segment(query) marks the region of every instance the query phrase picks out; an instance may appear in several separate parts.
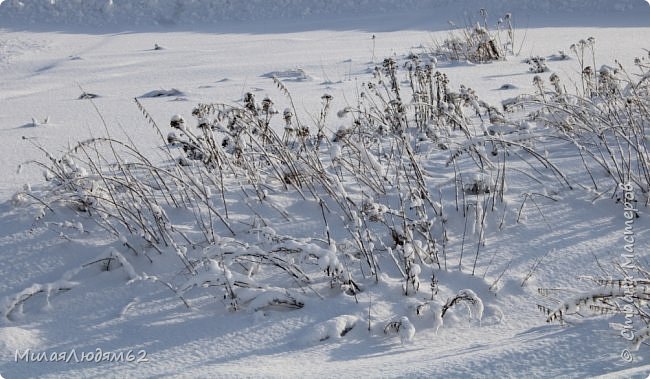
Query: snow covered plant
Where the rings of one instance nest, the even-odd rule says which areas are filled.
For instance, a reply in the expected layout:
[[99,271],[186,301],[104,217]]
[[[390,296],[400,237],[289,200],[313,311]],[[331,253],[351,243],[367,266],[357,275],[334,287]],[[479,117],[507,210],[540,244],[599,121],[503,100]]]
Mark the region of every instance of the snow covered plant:
[[[215,258],[206,258],[198,263],[195,267],[197,274],[190,277],[178,290],[178,294],[183,296],[191,290],[197,287],[215,287],[221,289],[223,298],[227,303],[229,309],[235,311],[245,307],[255,311],[270,309],[301,309],[305,304],[287,289],[265,287],[258,284],[255,275],[262,265],[272,265],[279,268],[298,281],[309,282],[309,278],[304,274],[298,266],[286,261],[282,255],[281,251],[266,252],[259,249],[247,249],[241,245],[237,247],[232,241],[229,245],[235,249],[226,258],[222,253],[220,257],[210,253]],[[228,244],[221,244],[219,249],[227,249]]]
[[[49,217],[66,217],[72,210],[89,233],[105,233],[109,244],[118,250],[140,279],[163,284],[188,307],[193,307],[197,298],[210,298],[232,311],[258,311],[298,309],[309,304],[308,294],[358,303],[372,286],[397,282],[396,291],[414,299],[427,289],[420,284],[430,282],[432,297],[438,286],[439,271],[471,268],[471,276],[484,264],[486,273],[493,263],[481,254],[490,234],[506,224],[508,180],[521,174],[540,183],[552,172],[561,186],[569,181],[535,145],[537,137],[530,123],[509,121],[503,112],[479,98],[471,86],[452,87],[446,74],[436,70],[431,56],[410,54],[386,58],[375,68],[373,77],[359,87],[358,101],[337,112],[338,120],[331,117],[333,97],[325,93],[321,98],[321,106],[309,123],[304,123],[284,82],[272,77],[283,97],[258,99],[248,92],[239,104],[197,104],[190,117],[172,113],[169,124],[161,127],[136,98],[135,104],[158,137],[162,148],[141,150],[133,141],[124,142],[107,136],[79,142],[56,157],[44,150],[45,162],[30,162],[44,170],[47,185],[22,192],[15,202],[31,201],[37,209],[38,222],[50,222]],[[460,302],[469,304],[480,320],[480,301],[470,289],[452,298],[440,316]],[[515,158],[534,171],[509,170]],[[490,222],[500,215],[500,223]]]
[[592,90],[598,91],[597,88],[597,79],[595,55],[595,45],[596,41],[594,37],[590,37],[586,39],[582,39],[576,43],[570,46],[570,51],[576,55],[580,68],[580,72],[582,73],[581,82],[582,87],[581,88],[583,96],[589,97]]
[[563,289],[552,289],[540,288],[537,292],[553,304],[538,304],[538,309],[545,314],[547,322],[572,323],[576,317],[582,318],[591,315],[603,315],[618,316],[618,319],[613,318],[610,327],[618,331],[622,337],[630,343],[633,350],[638,350],[641,344],[646,342],[650,336],[647,332],[650,327],[650,272],[636,265],[633,275],[631,272],[620,271],[627,279],[599,279],[591,277],[581,277],[591,285],[591,289],[580,292]]
[[514,54],[514,35],[515,31],[513,25],[512,15],[508,13],[497,21],[496,30],[491,30],[488,21],[488,11],[482,8],[479,12],[482,21],[477,21],[473,24],[469,24],[464,28],[459,31],[450,31],[448,37],[441,42],[437,41],[433,50],[434,55],[442,59],[453,61],[468,61],[474,63],[485,63],[496,61],[503,60],[509,52]]
[[302,338],[302,342],[309,344],[320,342],[331,339],[339,339],[346,336],[349,332],[353,330],[359,320],[358,316],[348,315],[342,315],[320,323],[314,326],[313,329]]
[[[554,73],[550,77],[550,86],[545,84],[543,79],[537,76],[535,80],[539,92],[534,96],[519,99],[519,103],[530,111],[528,118],[529,122],[544,125],[555,131],[560,139],[564,140],[576,149],[590,182],[580,184],[592,187],[595,191],[602,194],[612,188],[618,188],[619,183],[632,183],[646,196],[645,205],[649,203],[650,183],[650,159],[648,155],[648,144],[647,131],[650,126],[650,93],[648,84],[650,75],[649,57],[637,58],[634,64],[637,72],[629,73],[617,62],[615,67],[604,65],[595,71],[595,62],[586,67],[587,56],[593,54],[594,39],[582,40],[571,48],[577,55],[583,73],[581,87],[576,89],[576,94],[571,94],[562,83],[560,76]],[[604,170],[606,177],[597,175],[598,170]]]
[[470,320],[473,318],[480,322],[483,317],[484,309],[483,301],[481,299],[472,289],[464,289],[459,291],[456,295],[448,299],[444,306],[442,308],[440,316],[440,320],[443,320],[448,311],[459,304],[463,304],[467,306],[468,315]]
[[165,251],[170,251],[179,256],[186,267],[191,270],[191,264],[184,255],[185,246],[192,243],[184,231],[177,229],[167,212],[174,208],[182,208],[190,210],[204,239],[214,240],[213,224],[215,220],[221,220],[223,226],[232,233],[232,229],[219,210],[209,201],[208,184],[200,181],[197,177],[176,167],[155,166],[132,145],[109,138],[98,137],[79,142],[58,158],[44,151],[49,162],[28,162],[42,168],[50,185],[38,191],[32,191],[30,196],[37,200],[37,205],[54,212],[55,208],[67,207],[96,222],[120,244],[137,255],[143,254],[150,261],[149,251],[153,250],[161,254]]
[[534,73],[539,73],[548,72],[549,70],[548,66],[546,64],[546,58],[539,56],[534,56],[524,60],[524,64],[525,63],[529,64],[529,72]]
[[77,280],[78,274],[100,263],[103,271],[110,271],[115,267],[119,267],[125,272],[129,282],[141,279],[132,266],[124,256],[114,248],[109,249],[90,261],[66,271],[58,280],[48,283],[35,283],[13,295],[6,298],[0,301],[0,312],[3,317],[0,321],[0,323],[5,319],[9,321],[13,321],[24,316],[25,309],[28,302],[43,302],[43,309],[51,309],[54,298],[58,295],[72,290],[83,285]]
[[429,312],[433,315],[434,325],[436,333],[443,326],[445,318],[452,309],[456,309],[459,305],[463,305],[467,312],[469,321],[476,320],[480,324],[483,318],[485,308],[482,300],[472,289],[461,289],[454,296],[447,298],[446,303],[440,303],[432,296],[431,300],[426,301],[418,305],[415,309],[416,314],[421,317]]
[[401,343],[403,344],[412,342],[416,331],[414,326],[406,316],[402,316],[399,321],[393,321],[387,324],[384,329],[384,334],[391,335],[391,334],[399,336]]

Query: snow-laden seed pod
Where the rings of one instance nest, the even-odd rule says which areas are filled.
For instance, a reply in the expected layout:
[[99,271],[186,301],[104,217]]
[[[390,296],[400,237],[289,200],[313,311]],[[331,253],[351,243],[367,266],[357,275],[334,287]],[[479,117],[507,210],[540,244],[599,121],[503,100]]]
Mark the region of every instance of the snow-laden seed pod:
[[170,123],[170,127],[178,129],[183,130],[185,129],[185,121],[183,117],[179,114],[176,114],[171,117]]

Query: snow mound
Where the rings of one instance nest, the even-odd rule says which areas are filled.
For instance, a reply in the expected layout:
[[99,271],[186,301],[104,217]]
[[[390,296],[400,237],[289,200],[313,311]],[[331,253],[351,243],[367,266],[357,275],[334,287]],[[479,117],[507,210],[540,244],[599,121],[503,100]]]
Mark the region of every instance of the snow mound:
[[153,90],[146,93],[140,96],[141,98],[145,98],[168,97],[179,97],[186,96],[186,94],[178,89],[173,88],[169,90],[160,89],[162,90]]
[[303,338],[303,343],[308,345],[324,341],[330,339],[339,339],[343,337],[351,330],[352,330],[359,320],[359,318],[353,315],[342,315],[332,319],[319,323],[308,333]]
[[295,68],[297,69],[292,69],[281,71],[275,71],[266,73],[262,75],[262,77],[269,78],[277,78],[284,81],[292,81],[296,82],[309,81],[314,80],[314,77],[308,74],[301,68]]
[[25,329],[18,327],[0,327],[0,356],[13,356],[17,350],[34,349],[43,343],[39,336],[38,332]]
[[[452,8],[461,14],[465,11],[479,9],[485,7],[485,2],[480,0],[375,0],[371,2],[347,0],[320,1],[316,0],[286,0],[280,1],[254,0],[242,1],[220,0],[195,0],[173,1],[143,0],[139,1],[121,0],[94,0],[90,1],[68,0],[37,0],[28,1],[18,0],[7,0],[0,3],[0,23],[7,25],[13,24],[18,26],[48,24],[100,26],[121,24],[130,25],[184,25],[196,23],[213,24],[229,21],[246,21],[280,19],[299,19],[341,15],[348,16],[375,14],[388,14],[401,11],[426,11],[442,8]],[[520,10],[524,9],[533,12],[565,12],[588,11],[618,12],[632,10],[646,5],[643,0],[544,0],[504,0],[496,4],[490,4],[489,10],[494,13]]]

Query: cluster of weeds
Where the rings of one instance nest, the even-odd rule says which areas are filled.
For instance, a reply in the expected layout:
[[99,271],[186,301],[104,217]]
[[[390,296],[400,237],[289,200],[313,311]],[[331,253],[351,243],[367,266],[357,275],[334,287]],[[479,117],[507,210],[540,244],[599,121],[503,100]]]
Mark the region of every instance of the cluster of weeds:
[[474,63],[485,63],[502,60],[509,54],[514,54],[515,32],[512,16],[509,12],[504,17],[499,18],[494,29],[490,29],[488,21],[488,11],[482,8],[479,13],[482,21],[468,22],[467,26],[456,32],[450,32],[448,36],[441,42],[436,42],[434,50],[434,54],[438,57],[452,61],[468,61]]
[[[614,67],[604,65],[598,70],[593,69],[595,62],[588,66],[585,63],[588,57],[593,57],[594,39],[590,38],[570,47],[577,57],[582,73],[580,82],[573,91],[568,90],[558,74],[552,74],[546,83],[539,75],[533,79],[538,92],[533,96],[519,98],[518,104],[531,110],[528,116],[529,120],[551,128],[557,132],[558,136],[574,146],[589,177],[591,182],[586,184],[599,193],[604,193],[612,189],[612,197],[617,191],[619,184],[632,183],[646,198],[644,204],[648,204],[648,194],[650,190],[650,160],[648,156],[648,149],[647,129],[650,124],[650,98],[648,94],[648,78],[650,74],[647,58],[635,60],[635,72],[629,74],[618,61]],[[604,171],[605,176],[597,174]]]
[[[550,75],[550,86],[541,77],[536,77],[537,94],[519,99],[516,103],[529,111],[528,119],[549,128],[554,137],[574,149],[586,174],[583,180],[573,179],[581,186],[595,194],[594,201],[607,196],[621,205],[621,212],[625,217],[624,245],[620,257],[607,266],[598,262],[600,274],[579,277],[586,282],[581,291],[572,286],[568,288],[542,288],[537,291],[546,301],[537,307],[547,316],[547,322],[571,323],[576,317],[605,314],[623,317],[626,321],[609,323],[631,344],[631,350],[637,350],[650,336],[650,315],[648,307],[650,276],[638,249],[635,253],[634,221],[641,216],[641,206],[648,206],[650,199],[650,157],[648,153],[648,129],[650,125],[650,55],[635,59],[633,72],[629,72],[617,61],[614,67],[604,65],[596,71],[595,52],[595,39],[589,38],[571,46],[571,50],[576,56],[581,72],[580,82],[569,91],[557,73]],[[625,350],[624,360],[633,359],[629,352]]]
[[[505,224],[507,177],[521,172],[510,170],[513,160],[520,160],[536,170],[524,175],[537,181],[536,172],[551,171],[559,184],[571,188],[565,175],[534,145],[538,137],[529,131],[526,123],[509,121],[503,112],[479,98],[473,88],[463,85],[454,88],[445,74],[435,69],[430,57],[411,54],[403,58],[386,58],[375,70],[372,78],[360,86],[357,103],[337,111],[339,128],[331,131],[332,95],[323,94],[321,108],[309,124],[302,121],[289,90],[279,79],[272,79],[283,96],[277,102],[286,105],[281,113],[270,96],[259,101],[249,92],[240,104],[198,104],[192,112],[192,122],[174,114],[168,126],[160,127],[137,99],[136,104],[163,144],[156,154],[145,154],[133,141],[113,139],[106,124],[106,136],[80,142],[58,158],[45,151],[46,162],[32,162],[45,170],[49,186],[22,195],[33,198],[42,213],[66,207],[93,222],[112,235],[122,257],[140,268],[156,259],[153,253],[178,257],[184,274],[167,281],[154,275],[136,274],[138,278],[161,282],[191,307],[190,291],[218,291],[229,309],[301,308],[305,303],[299,293],[318,293],[325,282],[328,288],[355,298],[368,285],[379,282],[383,271],[401,276],[403,294],[409,297],[421,291],[421,278],[437,286],[436,271],[470,267],[472,276],[477,273],[491,220],[497,218],[498,230]],[[316,233],[282,232],[279,228],[299,222],[285,209],[289,205],[313,214]],[[434,156],[442,179],[430,169]],[[461,242],[450,246],[450,234],[456,235]]]
[[549,70],[548,66],[546,64],[546,59],[543,57],[539,56],[536,56],[525,59],[524,62],[525,63],[529,64],[529,72],[534,73],[541,73],[548,72]]

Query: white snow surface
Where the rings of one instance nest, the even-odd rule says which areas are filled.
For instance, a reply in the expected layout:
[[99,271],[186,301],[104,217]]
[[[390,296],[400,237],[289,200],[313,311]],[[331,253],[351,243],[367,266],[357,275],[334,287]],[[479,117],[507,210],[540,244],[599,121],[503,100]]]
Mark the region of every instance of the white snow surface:
[[[534,189],[558,200],[536,197],[537,204],[527,203],[517,223],[522,196],[509,196],[504,229],[497,231],[499,220],[491,220],[476,276],[470,274],[475,245],[466,248],[467,260],[459,269],[462,223],[450,223],[450,268],[436,273],[441,292],[418,316],[416,308],[430,300],[429,277],[420,276],[420,292],[404,297],[402,277],[392,265],[376,280],[360,281],[363,291],[353,296],[318,276],[317,295],[305,288],[280,289],[283,271],[259,278],[252,264],[248,272],[229,272],[220,265],[229,257],[219,252],[262,251],[250,241],[270,241],[292,232],[298,239],[285,242],[285,248],[306,248],[299,260],[311,262],[316,269],[338,267],[346,273],[349,258],[325,247],[320,207],[272,190],[267,199],[290,216],[278,217],[266,228],[258,227],[243,201],[232,202],[231,211],[243,214],[232,223],[245,232],[203,250],[181,247],[178,256],[213,254],[208,267],[197,276],[187,276],[175,255],[135,254],[127,246],[130,236],[112,236],[84,216],[66,209],[54,214],[21,206],[32,198],[13,195],[27,187],[26,194],[45,186],[43,169],[23,162],[45,159],[39,147],[57,154],[82,139],[106,135],[126,139],[155,156],[161,143],[132,101],[136,96],[164,131],[176,115],[190,121],[194,105],[216,101],[240,105],[245,91],[276,100],[284,108],[283,96],[269,77],[275,75],[291,92],[301,118],[317,118],[323,92],[333,95],[330,134],[341,126],[335,112],[354,102],[360,84],[370,79],[372,70],[385,57],[424,51],[436,40],[447,37],[447,19],[462,25],[482,7],[489,10],[491,21],[512,11],[522,53],[501,62],[479,65],[468,63],[440,65],[455,89],[464,82],[491,104],[535,90],[524,57],[550,56],[583,38],[596,37],[596,61],[614,66],[614,58],[628,67],[650,47],[650,6],[641,0],[509,0],[497,2],[474,0],[332,0],[164,1],[156,0],[7,0],[0,2],[0,303],[9,316],[0,319],[0,378],[123,377],[543,377],[646,377],[650,371],[650,348],[642,345],[630,364],[619,358],[627,343],[608,323],[625,321],[604,316],[574,319],[571,325],[548,324],[536,305],[544,302],[536,289],[579,286],[576,275],[600,275],[599,264],[616,258],[622,249],[623,212],[620,203],[589,191],[559,189],[554,185]],[[29,350],[38,353],[97,352],[147,352],[147,362],[16,362],[16,354]],[[459,303],[440,320],[439,312],[446,299],[467,288],[480,300],[482,321],[468,319],[468,309]],[[637,256],[646,261],[650,250],[650,223],[646,207],[634,224]],[[233,311],[222,293],[209,286],[223,280],[240,282],[242,310]],[[583,179],[575,157],[559,145],[548,144],[549,154],[574,175]],[[408,334],[408,345],[382,331],[387,323],[405,318],[416,335]],[[580,74],[575,59],[547,62],[553,71],[577,82]],[[422,163],[430,178],[449,184],[454,178],[441,170],[445,160]],[[356,196],[353,184],[336,182],[342,195]],[[169,283],[186,283],[187,292],[169,290]],[[281,304],[295,300],[305,306],[291,310]],[[99,95],[91,101],[78,98],[85,92]],[[366,152],[368,165],[383,165]],[[333,232],[344,230],[338,221],[331,221]],[[18,305],[16,295],[33,295]],[[112,270],[102,269],[110,257]],[[511,191],[524,190],[511,182]],[[538,258],[540,265],[527,277]],[[192,305],[188,310],[179,295]],[[445,211],[455,213],[449,202]]]

